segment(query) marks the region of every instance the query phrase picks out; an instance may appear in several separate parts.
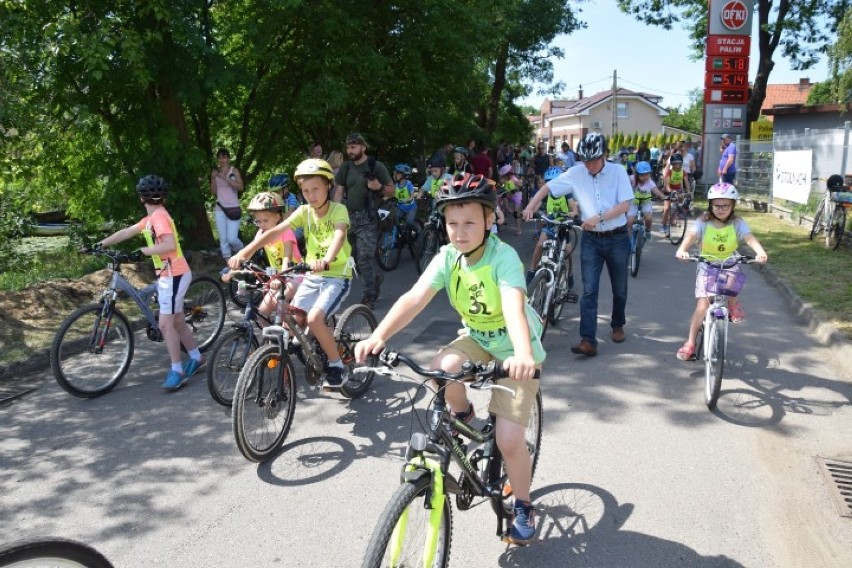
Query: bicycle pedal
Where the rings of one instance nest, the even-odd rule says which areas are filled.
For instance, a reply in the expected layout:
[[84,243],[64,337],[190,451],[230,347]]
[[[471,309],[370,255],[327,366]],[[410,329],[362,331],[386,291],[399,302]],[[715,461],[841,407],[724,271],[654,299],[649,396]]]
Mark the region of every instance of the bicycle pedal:
[[565,296],[563,301],[569,303],[578,303],[579,299],[579,298],[578,294],[572,292],[568,292]]

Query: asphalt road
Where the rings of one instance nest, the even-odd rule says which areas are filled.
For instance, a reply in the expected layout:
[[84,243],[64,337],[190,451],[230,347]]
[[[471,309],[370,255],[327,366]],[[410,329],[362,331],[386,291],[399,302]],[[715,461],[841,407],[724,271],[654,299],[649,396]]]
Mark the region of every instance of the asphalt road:
[[[708,412],[702,399],[702,366],[675,360],[693,305],[693,265],[677,263],[669,243],[656,239],[647,249],[638,278],[630,280],[626,343],[615,345],[607,338],[610,303],[606,285],[601,296],[599,356],[580,360],[567,349],[577,341],[578,306],[568,304],[564,321],[545,338],[548,357],[543,371],[544,439],[533,492],[540,511],[538,543],[524,548],[507,547],[494,536],[495,521],[488,504],[463,513],[455,510],[451,566],[622,567],[847,567],[852,565],[852,517],[841,517],[819,472],[816,456],[852,461],[852,377],[795,322],[778,295],[754,269],[741,296],[748,315],[745,323],[732,327],[726,376],[717,412]],[[159,387],[165,367],[165,349],[139,337],[132,371],[115,391],[95,400],[79,400],[65,394],[48,375],[39,389],[0,407],[0,541],[47,535],[78,539],[96,546],[119,567],[358,566],[378,515],[397,484],[401,459],[411,429],[410,384],[376,379],[372,392],[356,402],[302,388],[285,451],[260,467],[245,461],[234,446],[229,411],[211,400],[201,374],[180,392],[165,395]],[[442,296],[391,344],[423,361],[453,334],[458,321]],[[388,275],[376,310],[381,314],[415,279],[412,261],[405,255],[401,267]],[[523,237],[505,236],[526,258],[532,249],[529,224]],[[349,300],[361,297],[357,284]]]

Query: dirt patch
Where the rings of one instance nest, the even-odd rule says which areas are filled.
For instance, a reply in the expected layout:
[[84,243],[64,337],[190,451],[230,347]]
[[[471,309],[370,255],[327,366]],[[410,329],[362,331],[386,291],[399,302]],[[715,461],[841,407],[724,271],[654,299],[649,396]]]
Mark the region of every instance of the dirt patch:
[[[14,372],[16,362],[35,360],[38,366],[48,366],[47,353],[55,333],[65,318],[74,310],[84,305],[97,302],[109,283],[110,270],[103,269],[78,279],[64,279],[45,282],[14,292],[0,291],[0,379]],[[154,274],[150,262],[122,266],[122,273],[135,287],[142,287],[154,281]],[[195,275],[208,274],[217,271],[221,263],[203,256],[187,254]],[[119,308],[126,312],[135,308],[132,302],[119,299]]]

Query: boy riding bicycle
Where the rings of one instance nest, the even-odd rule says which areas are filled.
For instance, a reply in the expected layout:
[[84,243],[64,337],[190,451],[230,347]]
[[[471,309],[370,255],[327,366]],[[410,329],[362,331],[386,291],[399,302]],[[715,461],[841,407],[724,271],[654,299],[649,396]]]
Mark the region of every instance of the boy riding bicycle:
[[[510,377],[497,382],[515,390],[515,397],[503,391],[493,391],[489,411],[497,416],[496,440],[506,462],[507,473],[515,496],[514,516],[508,539],[515,544],[527,544],[533,540],[535,533],[534,510],[530,501],[531,463],[525,439],[525,433],[538,385],[532,378],[546,356],[541,343],[541,322],[526,301],[522,263],[514,249],[488,233],[496,206],[496,195],[491,181],[482,175],[458,175],[445,184],[436,197],[437,207],[445,216],[449,243],[436,255],[412,289],[400,297],[370,337],[356,346],[356,359],[361,362],[370,354],[378,354],[393,335],[411,322],[429,303],[439,290],[446,289],[451,303],[461,317],[464,327],[460,336],[439,351],[430,364],[434,368],[457,373],[464,362],[501,360]],[[446,386],[446,400],[456,417],[467,422],[473,420],[474,408],[467,398],[463,383],[451,383]]]
[[325,382],[327,387],[338,388],[347,382],[348,376],[339,354],[332,332],[326,323],[326,318],[337,310],[350,291],[353,262],[351,256],[351,247],[346,237],[349,224],[349,217],[345,206],[330,199],[334,176],[331,166],[323,159],[307,159],[299,164],[294,175],[307,205],[301,206],[287,218],[233,256],[229,261],[231,269],[239,269],[242,262],[250,258],[254,252],[263,246],[274,243],[288,228],[304,228],[307,245],[306,261],[311,267],[312,273],[305,276],[292,301],[292,306],[307,311],[307,326],[328,357]]
[[[174,223],[164,205],[170,187],[168,182],[159,176],[147,175],[137,182],[136,191],[148,215],[135,224],[118,231],[100,241],[96,246],[107,247],[127,240],[142,233],[148,245],[139,249],[141,253],[152,258],[158,281],[157,289],[159,306],[158,322],[171,362],[171,367],[162,384],[162,388],[172,391],[181,387],[191,375],[195,373],[202,364],[202,357],[191,331],[184,320],[183,307],[185,294],[192,280],[191,270],[182,252]],[[186,363],[181,363],[181,343],[191,357]]]
[[635,176],[631,176],[631,183],[634,193],[634,199],[627,214],[627,224],[628,232],[632,234],[632,228],[640,212],[643,217],[646,232],[650,233],[652,226],[652,207],[651,200],[654,195],[663,200],[664,194],[658,190],[656,185],[651,178],[652,170],[651,165],[645,161],[641,161],[636,164]]

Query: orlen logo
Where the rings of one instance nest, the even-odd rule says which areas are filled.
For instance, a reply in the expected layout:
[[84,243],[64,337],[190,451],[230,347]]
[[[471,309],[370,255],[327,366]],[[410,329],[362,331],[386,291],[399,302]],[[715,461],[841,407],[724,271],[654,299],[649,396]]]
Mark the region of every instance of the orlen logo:
[[745,25],[748,15],[747,6],[740,0],[731,0],[723,6],[721,13],[721,20],[724,26],[730,30],[735,31],[740,29]]

